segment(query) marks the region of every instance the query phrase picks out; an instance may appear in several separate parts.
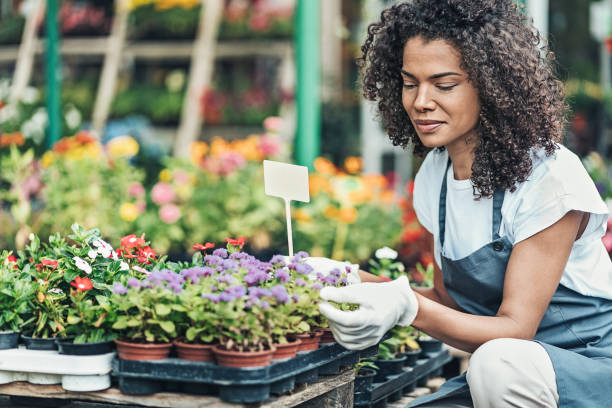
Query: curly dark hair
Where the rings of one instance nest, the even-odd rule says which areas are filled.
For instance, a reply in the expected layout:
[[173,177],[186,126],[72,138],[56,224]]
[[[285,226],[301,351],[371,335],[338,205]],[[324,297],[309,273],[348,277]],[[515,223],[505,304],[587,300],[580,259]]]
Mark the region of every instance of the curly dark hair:
[[419,36],[426,41],[444,39],[461,53],[461,66],[478,92],[482,108],[480,114],[471,179],[474,185],[476,198],[490,197],[497,188],[514,191],[517,184],[526,180],[532,169],[530,153],[533,147],[542,147],[549,156],[558,148],[566,121],[566,108],[562,83],[555,77],[553,67],[554,56],[546,48],[538,33],[517,8],[514,0],[415,0],[391,6],[381,12],[380,21],[369,25],[367,38],[361,48],[363,55],[356,61],[362,72],[362,87],[365,98],[377,102],[378,113],[383,125],[394,145],[405,147],[412,141],[415,153],[422,155],[428,150],[420,141],[402,103],[402,78],[400,72],[402,66],[403,49],[408,39]]

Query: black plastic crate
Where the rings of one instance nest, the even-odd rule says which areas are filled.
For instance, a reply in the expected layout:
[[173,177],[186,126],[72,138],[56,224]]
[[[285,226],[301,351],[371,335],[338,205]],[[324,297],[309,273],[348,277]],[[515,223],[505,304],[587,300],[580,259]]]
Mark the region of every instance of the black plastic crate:
[[354,407],[373,407],[384,407],[387,401],[390,402],[395,401],[401,398],[403,394],[412,392],[418,383],[426,382],[432,374],[439,372],[440,368],[450,361],[451,357],[448,350],[443,350],[436,353],[430,354],[425,354],[424,357],[419,359],[414,367],[404,367],[402,373],[390,376],[383,382],[377,382],[373,383],[369,390],[364,392],[359,392],[354,394]]
[[319,345],[318,350],[299,352],[296,357],[284,360],[273,360],[270,365],[262,367],[237,368],[220,366],[210,362],[196,362],[175,358],[153,361],[136,361],[116,359],[112,362],[114,376],[118,378],[120,391],[125,394],[138,395],[152,394],[163,391],[171,391],[210,395],[217,395],[224,401],[238,403],[254,403],[263,401],[269,398],[271,394],[281,394],[292,390],[296,384],[316,382],[319,375],[337,374],[341,366],[351,366],[357,363],[360,357],[375,355],[378,349],[377,345],[361,351],[348,350],[336,343]]

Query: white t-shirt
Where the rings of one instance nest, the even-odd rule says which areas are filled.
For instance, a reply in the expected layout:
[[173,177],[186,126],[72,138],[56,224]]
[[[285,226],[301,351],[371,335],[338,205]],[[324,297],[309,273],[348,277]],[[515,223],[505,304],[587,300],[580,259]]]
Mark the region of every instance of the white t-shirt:
[[[506,191],[502,208],[502,219],[499,234],[507,237],[513,245],[552,225],[572,209],[591,213],[589,222],[581,237],[574,244],[561,281],[563,285],[585,295],[612,299],[612,263],[601,239],[605,233],[608,216],[608,209],[578,157],[563,145],[551,156],[547,157],[542,150],[532,154],[533,168],[528,180],[519,184],[514,192]],[[447,174],[447,187],[445,240],[443,252],[447,258],[454,260],[465,257],[492,241],[492,198],[474,199],[472,180],[455,180],[452,163]],[[439,201],[442,178],[446,170],[448,155],[446,150],[440,152],[433,149],[426,157],[415,178],[413,203],[416,214],[421,225],[434,235],[434,254],[437,264],[441,266],[438,220]]]

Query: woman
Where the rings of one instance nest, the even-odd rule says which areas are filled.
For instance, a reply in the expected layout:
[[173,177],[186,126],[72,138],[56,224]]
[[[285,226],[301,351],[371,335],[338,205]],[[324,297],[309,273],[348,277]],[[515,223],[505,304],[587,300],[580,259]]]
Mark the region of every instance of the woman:
[[433,289],[411,288],[404,277],[388,283],[363,283],[341,288],[324,288],[320,296],[328,301],[360,303],[358,312],[342,312],[325,302],[320,306],[339,342],[350,348],[363,348],[375,343],[395,324],[410,325],[463,351],[474,352],[467,374],[450,380],[435,394],[417,399],[411,406],[442,407],[605,407],[612,401],[612,264],[601,242],[609,212],[577,156],[559,144],[563,133],[565,107],[561,83],[554,78],[550,54],[539,48],[540,39],[534,29],[525,23],[513,0],[416,0],[383,10],[380,21],[370,25],[362,50],[363,88],[365,98],[376,101],[382,123],[395,145],[413,144],[416,154],[429,151],[415,179],[414,206],[420,222],[428,232],[436,262]]

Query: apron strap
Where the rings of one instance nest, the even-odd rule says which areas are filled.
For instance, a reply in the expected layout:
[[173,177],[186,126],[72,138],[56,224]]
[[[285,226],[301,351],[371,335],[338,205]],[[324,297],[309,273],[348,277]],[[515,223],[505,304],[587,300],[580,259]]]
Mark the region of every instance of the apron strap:
[[447,175],[451,162],[450,157],[449,157],[443,179],[440,193],[439,208],[439,230],[440,250],[442,251],[444,245],[445,233],[445,225],[446,207],[447,185]]
[[[444,175],[440,192],[439,209],[439,230],[440,250],[442,251],[444,245],[445,235],[446,204],[447,188],[447,178],[448,170],[450,167],[451,161],[449,157]],[[496,240],[500,238],[499,232],[502,218],[501,209],[504,201],[505,191],[498,188],[494,193],[493,204],[492,240]]]

